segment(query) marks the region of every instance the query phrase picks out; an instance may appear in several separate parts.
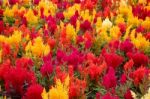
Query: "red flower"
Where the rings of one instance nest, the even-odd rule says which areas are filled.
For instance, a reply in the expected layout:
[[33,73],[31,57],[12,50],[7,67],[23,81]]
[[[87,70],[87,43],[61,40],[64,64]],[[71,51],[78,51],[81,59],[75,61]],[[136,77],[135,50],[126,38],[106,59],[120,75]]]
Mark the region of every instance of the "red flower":
[[123,61],[124,60],[123,57],[120,56],[116,54],[112,53],[106,53],[104,54],[105,60],[108,66],[115,68],[114,69],[118,67],[120,64],[121,66],[121,64]]
[[69,99],[77,98],[77,99],[82,96],[84,96],[85,91],[86,87],[86,83],[83,79],[83,81],[78,79],[72,79],[72,80],[69,87]]
[[107,93],[100,99],[119,99],[119,97],[117,96],[113,96],[109,93]]
[[129,61],[125,63],[124,68],[125,71],[131,70],[131,68],[132,68],[134,63],[132,59],[129,60]]
[[11,95],[16,95],[18,96],[23,95],[24,92],[26,87],[34,83],[35,83],[36,79],[33,73],[34,72],[31,72],[25,69],[21,68],[17,67],[19,68],[15,67],[17,68],[10,68],[8,72],[7,70],[7,74],[6,72],[4,76],[5,87],[6,91]]
[[142,65],[145,66],[148,64],[148,56],[147,56],[142,53],[137,53],[139,52],[134,53],[128,52],[127,55],[129,58],[133,60],[135,68],[136,67],[138,67]]
[[122,34],[124,34],[126,30],[126,26],[127,27],[125,23],[119,23],[118,25]]
[[26,91],[24,98],[23,96],[23,99],[42,99],[42,96],[41,95],[43,91],[43,87],[41,85],[35,84],[36,85],[32,85],[27,89],[27,93]]
[[133,99],[132,94],[131,96],[131,91],[128,89],[126,93],[124,95],[124,99]]
[[100,76],[104,69],[108,68],[106,67],[106,63],[101,64],[103,65],[97,66],[95,64],[91,64],[89,67],[89,74],[92,80],[94,79],[98,80],[99,75]]
[[131,74],[132,79],[133,78],[135,86],[136,85],[138,85],[140,83],[147,73],[147,69],[145,67],[141,67],[139,68],[135,71],[132,73]]
[[21,58],[16,60],[16,66],[19,67],[27,68],[33,66],[33,64],[32,60],[28,58],[23,57]]
[[117,83],[114,69],[111,67],[109,67],[108,73],[105,75],[104,75],[102,84],[104,85],[106,89],[113,88],[111,87],[116,87]]

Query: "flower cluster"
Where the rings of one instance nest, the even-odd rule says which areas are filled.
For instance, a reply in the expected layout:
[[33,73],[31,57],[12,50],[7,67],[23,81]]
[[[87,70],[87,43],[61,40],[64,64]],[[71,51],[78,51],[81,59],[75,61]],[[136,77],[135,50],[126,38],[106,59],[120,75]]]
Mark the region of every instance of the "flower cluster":
[[0,0],[0,98],[23,99],[132,99],[134,98],[149,99],[150,89],[149,91],[150,79],[150,0]]

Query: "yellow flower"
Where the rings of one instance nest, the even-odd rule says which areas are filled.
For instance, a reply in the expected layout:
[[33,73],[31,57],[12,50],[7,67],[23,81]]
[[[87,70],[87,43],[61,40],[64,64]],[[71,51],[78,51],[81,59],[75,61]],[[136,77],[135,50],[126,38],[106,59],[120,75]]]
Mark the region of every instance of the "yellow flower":
[[137,18],[139,17],[129,16],[127,21],[128,25],[132,25],[137,26],[141,23],[141,22],[142,21]]
[[145,19],[142,23],[142,25],[145,29],[150,30],[150,18],[148,17],[147,16],[146,21]]
[[76,25],[76,30],[77,34],[80,29],[80,22],[81,21],[77,20]]
[[27,56],[31,56],[31,52],[34,56],[39,56],[39,57],[44,55],[45,56],[49,54],[50,50],[49,44],[48,46],[47,44],[45,45],[44,46],[43,41],[41,37],[38,37],[34,39],[34,43],[32,46],[31,41],[28,43],[25,49],[26,53]]
[[122,6],[122,4],[119,8],[119,13],[123,15],[128,16],[132,15],[132,7],[128,6]]
[[77,34],[74,27],[70,24],[69,23],[66,27],[66,34],[68,39],[73,40],[75,41],[76,39]]
[[33,9],[29,9],[25,15],[25,16],[27,20],[27,22],[31,23],[29,24],[34,24],[38,23],[38,17],[34,15],[33,11],[31,10]]
[[136,47],[137,48],[144,51],[150,46],[150,42],[147,40],[146,39],[141,33],[138,33],[136,37],[135,36],[135,32],[131,33],[131,38],[132,42]]
[[45,0],[41,0],[39,3],[38,7],[39,11],[39,15],[40,13],[40,9],[43,8],[44,8],[44,15],[47,16],[51,15],[54,16],[57,9],[57,5],[52,3],[51,1]]
[[101,28],[102,24],[102,22],[101,17],[99,17],[97,18],[96,27],[96,32],[99,32]]
[[112,23],[107,17],[102,23],[102,28],[107,28],[105,29],[110,28],[111,28],[112,24]]
[[45,87],[42,93],[42,99],[49,99],[48,94],[45,89]]
[[78,4],[74,4],[74,5],[70,7],[65,11],[63,13],[66,19],[70,19],[71,17],[72,16],[73,16],[76,11],[80,12],[80,5]]
[[3,12],[4,17],[14,17],[14,15],[13,10],[8,7],[7,7],[4,12],[4,14]]
[[118,26],[113,26],[110,30],[110,37],[114,40],[119,39],[120,34],[120,30]]
[[90,13],[88,9],[87,9],[83,11],[81,11],[81,16],[83,19],[84,20],[89,20],[87,21],[92,22],[92,15],[90,15]]
[[119,23],[124,23],[124,19],[122,15],[120,13],[116,18],[115,22],[118,26]]
[[138,0],[138,3],[141,4],[146,4],[147,2],[147,0]]
[[132,25],[131,25],[127,27],[125,35],[124,34],[123,38],[125,41],[129,36],[130,30],[132,27]]
[[7,42],[10,44],[19,44],[21,42],[22,38],[22,32],[20,31],[14,31],[13,35],[8,38],[7,37]]
[[70,79],[68,75],[64,82],[63,84],[58,78],[56,81],[56,86],[51,88],[47,94],[44,88],[42,95],[42,99],[69,99],[68,90],[69,92],[68,86],[69,88],[69,81]]

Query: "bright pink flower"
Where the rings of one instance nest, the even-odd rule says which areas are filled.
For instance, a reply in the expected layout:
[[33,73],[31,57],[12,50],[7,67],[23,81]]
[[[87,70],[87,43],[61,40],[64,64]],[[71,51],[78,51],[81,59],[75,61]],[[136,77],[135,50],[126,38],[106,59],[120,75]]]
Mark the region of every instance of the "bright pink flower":
[[56,18],[59,20],[63,20],[64,18],[64,16],[62,12],[58,12],[57,14],[56,12]]
[[43,91],[43,87],[42,86],[38,84],[33,84],[35,85],[31,85],[27,90],[27,92],[26,92],[24,97],[22,98],[25,99],[42,99],[42,96],[41,95]]
[[125,74],[122,74],[121,77],[120,82],[121,84],[125,84],[127,80],[127,78]]
[[111,88],[116,87],[117,83],[114,69],[111,67],[109,67],[107,74],[104,75],[102,84],[104,85],[106,89],[107,89]]
[[37,5],[39,4],[40,0],[33,0],[33,3]]
[[128,39],[127,39],[123,42],[121,42],[120,46],[120,50],[121,50],[127,53],[128,52],[132,52],[133,51],[133,47],[134,47],[130,40]]
[[43,76],[47,76],[51,74],[53,71],[53,67],[50,62],[46,62],[48,63],[44,63],[41,68],[40,71]]

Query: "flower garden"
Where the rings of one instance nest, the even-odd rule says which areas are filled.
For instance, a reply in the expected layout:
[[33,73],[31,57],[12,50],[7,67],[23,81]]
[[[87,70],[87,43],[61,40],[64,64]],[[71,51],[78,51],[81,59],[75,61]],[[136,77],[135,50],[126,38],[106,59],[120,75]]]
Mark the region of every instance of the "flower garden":
[[0,99],[150,99],[150,0],[0,0]]

